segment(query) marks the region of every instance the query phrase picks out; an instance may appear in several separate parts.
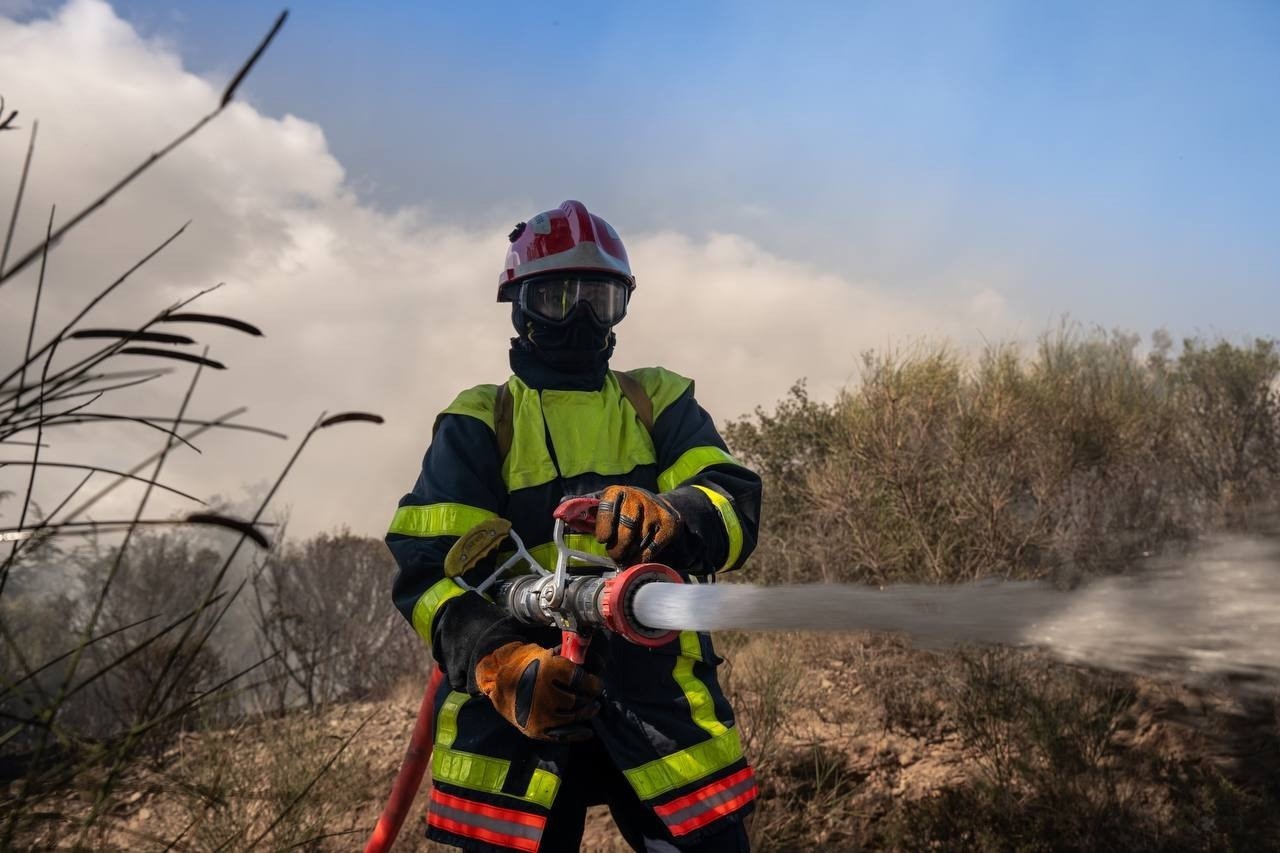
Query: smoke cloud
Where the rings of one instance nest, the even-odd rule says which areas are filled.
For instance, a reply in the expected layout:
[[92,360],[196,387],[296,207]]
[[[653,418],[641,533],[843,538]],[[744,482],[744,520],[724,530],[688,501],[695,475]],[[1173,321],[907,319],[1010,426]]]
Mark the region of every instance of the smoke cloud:
[[[228,371],[204,375],[189,414],[209,418],[243,403],[251,409],[245,420],[299,436],[323,410],[369,409],[387,417],[385,426],[348,425],[320,434],[281,494],[295,535],[347,525],[359,533],[381,534],[398,498],[412,485],[436,413],[465,386],[504,379],[510,323],[505,308],[494,303],[496,280],[512,222],[536,212],[509,205],[481,227],[461,228],[427,198],[419,205],[387,211],[361,202],[317,125],[291,114],[274,118],[240,102],[64,241],[50,259],[37,343],[59,328],[87,298],[189,219],[186,234],[91,315],[94,325],[132,324],[203,287],[226,284],[194,307],[233,315],[261,326],[265,340],[200,329]],[[772,255],[740,234],[625,233],[640,284],[629,318],[619,327],[618,367],[662,364],[697,379],[700,400],[721,421],[775,401],[801,376],[822,396],[855,378],[861,351],[939,335],[967,343],[1021,331],[1000,293],[980,283],[958,284],[947,298],[922,304],[885,284],[859,280],[855,262],[838,276],[803,261]],[[39,239],[52,206],[65,218],[215,105],[225,82],[192,75],[168,45],[143,38],[102,0],[73,0],[49,16],[20,23],[0,16],[0,85],[9,107],[21,109],[24,131],[0,136],[0,208],[13,199],[31,118],[40,121],[36,151],[14,249],[21,252]],[[220,435],[199,440],[203,455],[183,449],[172,456],[166,479],[201,496],[243,494],[246,487],[275,477],[292,446],[251,435]],[[87,459],[128,466],[158,450],[159,436],[138,426],[104,431],[63,428],[50,436],[49,459]],[[0,358],[10,365],[24,342],[36,277],[31,269],[0,292]],[[175,412],[190,372],[178,374],[129,398],[130,412],[158,416]],[[120,488],[97,517],[128,511],[137,493]],[[13,468],[0,472],[0,489],[22,488]],[[51,476],[42,495],[54,501],[65,483]],[[591,205],[590,185],[563,190]],[[117,412],[119,400],[96,408]]]

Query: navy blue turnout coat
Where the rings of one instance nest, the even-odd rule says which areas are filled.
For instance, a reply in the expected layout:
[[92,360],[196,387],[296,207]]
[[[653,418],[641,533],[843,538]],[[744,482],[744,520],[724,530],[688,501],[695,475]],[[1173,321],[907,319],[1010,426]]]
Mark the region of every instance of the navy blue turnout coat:
[[[652,405],[652,429],[647,429],[612,371],[585,377],[519,366],[506,384],[512,409],[511,448],[503,459],[495,432],[496,385],[481,385],[462,392],[438,417],[417,484],[401,501],[386,538],[399,567],[392,592],[397,606],[432,649],[447,677],[437,695],[428,837],[462,846],[536,851],[566,766],[567,746],[529,739],[501,717],[475,686],[470,669],[477,654],[515,638],[555,645],[559,633],[494,621],[496,608],[443,574],[444,558],[452,543],[476,523],[496,516],[506,518],[541,565],[553,568],[552,513],[562,497],[592,493],[612,484],[634,485],[667,495],[689,530],[687,564],[674,566],[689,582],[711,582],[716,572],[738,568],[753,550],[759,525],[760,479],[729,454],[709,415],[696,403],[692,381],[659,367],[628,371]],[[756,794],[755,779],[743,752],[733,713],[716,679],[717,657],[709,634],[687,631],[663,648],[645,649],[603,630],[591,642],[604,653],[604,707],[592,723],[594,733],[642,802],[654,810],[676,839],[693,839],[748,814]],[[593,536],[570,534],[570,547],[603,554]],[[475,586],[493,569],[490,558],[463,578]]]

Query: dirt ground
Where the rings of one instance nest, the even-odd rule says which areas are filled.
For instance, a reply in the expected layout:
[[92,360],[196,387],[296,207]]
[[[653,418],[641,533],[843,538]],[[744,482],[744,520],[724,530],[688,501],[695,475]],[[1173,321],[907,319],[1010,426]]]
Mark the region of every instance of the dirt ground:
[[[1008,729],[1002,741],[982,734],[1001,713],[988,696],[974,693],[972,674],[960,678],[954,656],[930,654],[877,638],[842,636],[819,638],[728,638],[719,649],[731,661],[720,674],[739,712],[745,743],[760,776],[761,796],[752,829],[756,850],[902,849],[1005,846],[965,826],[985,820],[977,805],[954,806],[955,792],[992,790],[1002,753],[1022,775],[1007,782],[1021,803],[1039,803],[1032,767],[1048,766],[1011,753],[1032,750]],[[384,802],[417,712],[420,687],[407,685],[386,701],[357,703],[181,738],[150,769],[132,771],[102,833],[83,838],[56,824],[30,843],[37,848],[149,850],[277,849],[348,850],[362,846]],[[1177,821],[1222,821],[1209,805],[1187,814],[1149,770],[1119,773],[1137,755],[1167,768],[1208,767],[1227,774],[1252,804],[1274,780],[1275,722],[1242,724],[1248,715],[1226,698],[1152,682],[1130,683],[1102,733],[1095,766],[1049,784],[1082,790],[1085,801],[1100,779],[1115,789],[1098,808],[1135,808]],[[602,806],[589,814],[582,850],[627,850]],[[441,850],[421,836],[427,781],[394,850]],[[1082,718],[1070,716],[1095,694],[1064,695],[1052,706],[1065,714],[1047,742],[1069,739]],[[1055,828],[1032,824],[991,831],[1028,833],[1032,841]],[[69,793],[64,813],[84,813],[89,800]],[[980,701],[985,721],[957,706]],[[282,813],[286,817],[260,841],[256,838]],[[1233,805],[1235,820],[1256,820]],[[1062,800],[1056,808],[1077,808],[1079,802]],[[1049,670],[1028,669],[1027,681]],[[1154,836],[1152,849],[1168,847]]]

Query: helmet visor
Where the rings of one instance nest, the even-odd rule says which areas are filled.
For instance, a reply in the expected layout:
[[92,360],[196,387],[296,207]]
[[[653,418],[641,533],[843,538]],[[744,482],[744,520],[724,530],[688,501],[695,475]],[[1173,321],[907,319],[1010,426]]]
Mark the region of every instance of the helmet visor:
[[564,322],[573,312],[578,304],[585,303],[599,323],[611,326],[620,321],[625,315],[629,292],[628,284],[618,279],[556,276],[548,276],[528,280],[522,286],[520,296],[521,308],[527,313],[551,323]]

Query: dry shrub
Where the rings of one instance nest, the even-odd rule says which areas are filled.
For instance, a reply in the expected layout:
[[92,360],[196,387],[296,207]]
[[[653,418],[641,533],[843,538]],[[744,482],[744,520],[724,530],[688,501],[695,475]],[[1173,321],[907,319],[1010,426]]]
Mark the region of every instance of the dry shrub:
[[319,534],[303,542],[291,542],[271,554],[253,581],[256,629],[265,656],[273,656],[269,665],[278,676],[262,695],[270,695],[271,704],[277,712],[300,703],[310,708],[344,699],[359,699],[385,695],[407,674],[421,671],[425,657],[420,639],[395,610],[387,591],[388,580],[395,572],[395,563],[381,539],[354,535],[344,530],[335,535]]
[[[181,712],[192,696],[209,689],[227,675],[221,653],[212,642],[180,648],[170,634],[144,646],[144,640],[162,625],[199,611],[202,599],[218,571],[222,556],[191,541],[188,533],[170,532],[159,534],[136,534],[127,553],[121,557],[117,547],[93,554],[85,563],[82,577],[85,588],[99,590],[118,557],[121,567],[105,598],[99,624],[108,632],[148,620],[136,627],[118,632],[91,647],[87,656],[93,666],[106,669],[113,661],[124,660],[86,690],[81,701],[63,711],[75,720],[77,731],[103,738],[125,729],[149,712],[175,715],[154,732],[156,736],[183,728],[204,708]],[[194,618],[197,632],[210,631],[217,611],[209,608]],[[71,610],[73,623],[83,623],[89,616],[87,604],[81,603]],[[153,693],[169,698],[148,708],[145,703]],[[163,740],[152,737],[146,745],[154,747]],[[171,656],[177,656],[178,666],[168,664]]]
[[1027,359],[1010,347],[992,347],[973,365],[944,347],[865,357],[862,382],[830,404],[812,401],[801,382],[772,414],[762,410],[725,428],[733,451],[762,472],[766,482],[765,526],[751,575],[756,582],[852,581],[953,583],[984,577],[1053,577],[1068,584],[1087,574],[1118,572],[1143,555],[1183,544],[1206,529],[1251,527],[1271,511],[1280,486],[1280,357],[1272,341],[1258,340],[1244,346],[1188,340],[1176,359],[1162,337],[1150,357],[1141,357],[1137,336],[1064,330],[1044,337],[1035,356]]

